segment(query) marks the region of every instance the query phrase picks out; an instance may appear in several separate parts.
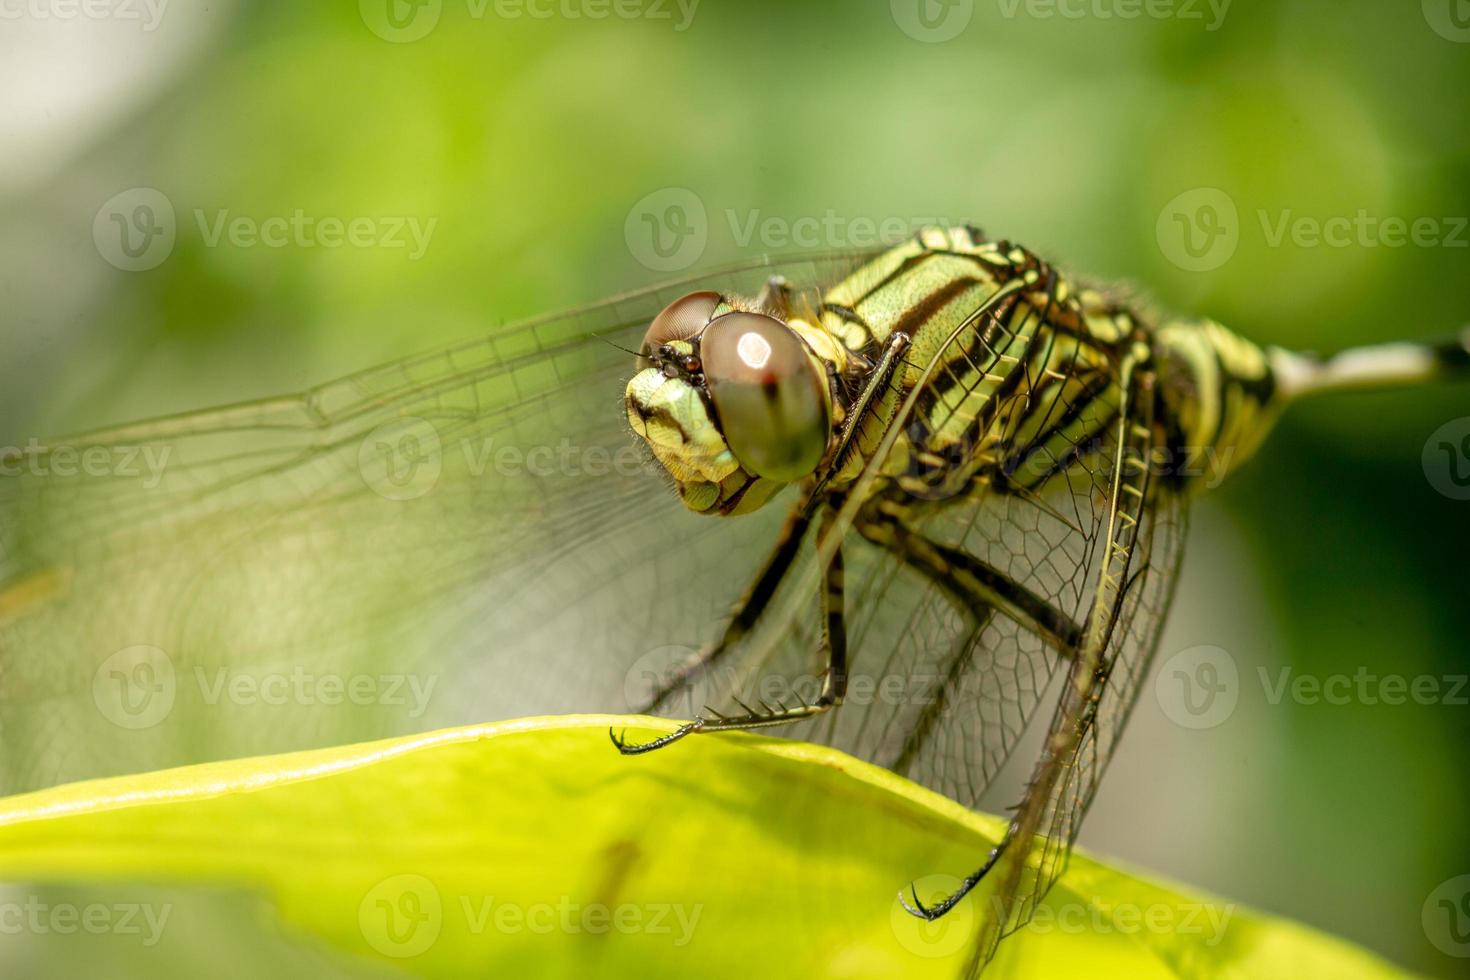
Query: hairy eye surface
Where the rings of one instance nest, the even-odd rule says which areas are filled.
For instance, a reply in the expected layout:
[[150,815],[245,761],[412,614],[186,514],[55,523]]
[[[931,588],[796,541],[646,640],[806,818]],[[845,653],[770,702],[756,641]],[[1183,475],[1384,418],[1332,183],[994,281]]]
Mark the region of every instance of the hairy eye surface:
[[710,321],[710,317],[721,300],[720,294],[712,291],[699,291],[687,295],[668,305],[654,318],[645,334],[640,350],[638,366],[641,370],[652,365],[646,358],[660,347],[671,342],[693,340]]
[[780,321],[758,314],[739,312],[725,314],[709,324],[702,337],[700,350],[708,388],[728,446],[745,467],[759,476],[789,482],[812,474],[827,448],[830,410],[824,380],[800,339]]

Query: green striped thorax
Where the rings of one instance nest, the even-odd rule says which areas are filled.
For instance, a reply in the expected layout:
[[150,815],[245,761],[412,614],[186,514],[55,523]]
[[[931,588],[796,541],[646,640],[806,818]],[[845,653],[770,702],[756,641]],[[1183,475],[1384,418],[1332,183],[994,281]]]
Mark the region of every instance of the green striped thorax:
[[[840,489],[866,464],[864,452],[891,422],[902,393],[921,383],[918,364],[937,365],[936,378],[916,404],[882,472],[916,497],[937,502],[958,493],[990,465],[1014,486],[1034,491],[1065,475],[1079,446],[1101,444],[1113,434],[1123,393],[1119,371],[1126,353],[1139,350],[1157,377],[1163,435],[1152,460],[1178,490],[1211,488],[1246,460],[1262,441],[1283,406],[1324,370],[1316,361],[1256,345],[1210,320],[1153,320],[1103,289],[1073,289],[1065,278],[1019,245],[986,240],[971,228],[925,229],[858,268],[824,295],[820,320],[766,308],[766,294],[753,303],[707,291],[692,293],[665,307],[648,327],[626,395],[628,421],[672,479],[684,503],[694,512],[725,515],[754,512],[786,485],[818,475]],[[876,368],[866,357],[898,333],[911,340],[910,354],[890,389],[864,410],[868,416],[837,466],[838,434]],[[1024,290],[984,322],[975,317],[1003,288],[1019,280]],[[1349,366],[1334,369],[1337,377],[1355,377]]]
[[846,412],[835,379],[847,368],[847,351],[825,332],[797,318],[783,319],[713,292],[695,292],[668,305],[649,325],[637,360],[638,371],[627,385],[625,397],[628,421],[674,481],[683,503],[697,513],[726,515],[750,513],[771,499],[783,486],[813,475],[834,448],[836,427]]

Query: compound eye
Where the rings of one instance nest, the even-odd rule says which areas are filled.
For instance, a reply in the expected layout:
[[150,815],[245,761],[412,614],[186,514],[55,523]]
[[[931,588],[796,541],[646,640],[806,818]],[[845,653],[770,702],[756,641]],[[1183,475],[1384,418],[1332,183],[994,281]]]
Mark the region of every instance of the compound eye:
[[640,350],[639,370],[653,366],[648,357],[662,346],[673,342],[693,340],[708,324],[715,309],[721,301],[721,295],[712,291],[702,291],[689,294],[668,305],[654,318],[645,334]]
[[728,447],[747,469],[759,476],[791,483],[812,473],[826,451],[829,435],[829,400],[824,376],[798,336],[781,321],[757,313],[733,312],[714,319],[704,332],[700,347],[707,386]]

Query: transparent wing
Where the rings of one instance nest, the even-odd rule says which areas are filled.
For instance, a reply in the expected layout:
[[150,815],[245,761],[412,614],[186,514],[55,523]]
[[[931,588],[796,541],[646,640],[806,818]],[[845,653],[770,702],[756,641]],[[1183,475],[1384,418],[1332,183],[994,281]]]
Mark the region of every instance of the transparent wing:
[[[966,805],[977,805],[1025,731],[1056,670],[1071,656],[1027,621],[946,584],[945,577],[885,543],[900,531],[983,564],[1010,587],[1043,603],[1077,632],[1089,613],[1106,536],[1120,390],[1116,367],[1073,344],[1069,357],[1055,359],[1056,337],[1018,307],[1006,312],[1007,322],[1027,325],[1009,336],[1021,380],[990,408],[997,423],[985,445],[968,448],[984,458],[979,474],[957,486],[907,473],[862,510],[844,544],[849,684],[843,705],[813,720],[773,730],[797,738],[826,742],[916,780]],[[810,543],[782,588],[795,616],[768,615],[764,636],[760,628],[722,663],[703,672],[662,706],[671,714],[734,713],[744,705],[813,702],[821,686],[815,558]],[[934,418],[933,406],[920,391],[914,415]],[[960,405],[954,384],[945,384],[947,404]],[[1044,362],[1054,369],[1045,375],[1035,367]]]
[[[854,559],[869,570],[851,601],[859,670],[872,669],[878,697],[823,721],[819,737],[871,759],[969,806],[977,805],[1020,740],[1059,665],[1065,668],[1070,654],[1034,629],[1035,623],[946,586],[941,576],[863,540]],[[932,544],[993,571],[1009,591],[1034,597],[1075,632],[1085,620],[1096,577],[1108,510],[1110,434],[1119,409],[1115,376],[1095,369],[1075,350],[1051,384],[1029,379],[994,407],[998,426],[993,445],[976,449],[988,457],[989,467],[963,489],[904,479],[876,507],[903,514],[911,531]],[[1020,372],[1047,353],[1054,337],[1017,337]],[[1024,428],[1008,420],[1030,417]],[[1027,414],[1038,403],[1046,410]]]
[[0,497],[0,791],[13,792],[62,781],[237,755],[286,750],[544,711],[627,710],[630,679],[668,647],[695,648],[717,626],[774,532],[781,506],[742,520],[715,520],[686,513],[628,429],[621,400],[632,358],[648,321],[665,303],[695,286],[753,295],[769,275],[782,274],[809,300],[868,256],[857,254],[761,262],[636,293],[350,376],[296,396],[143,423],[52,442],[41,451],[5,458]]
[[[850,686],[844,703],[821,717],[776,731],[793,737],[828,742],[925,784],[960,802],[975,806],[1016,747],[1059,668],[1064,673],[1040,759],[1027,783],[1003,858],[986,878],[986,894],[1000,902],[976,948],[988,958],[1000,936],[1024,923],[1058,874],[1135,700],[1172,593],[1185,528],[1185,503],[1165,485],[1150,481],[1149,456],[1161,438],[1151,417],[1153,398],[1112,360],[1086,356],[1080,345],[1061,363],[1054,359],[1055,335],[1013,336],[1021,381],[993,406],[996,438],[972,449],[986,458],[977,477],[957,487],[909,476],[899,479],[861,511],[844,545]],[[798,615],[774,620],[785,636],[749,641],[750,656],[700,675],[681,706],[686,717],[710,706],[813,701],[821,680],[816,598],[794,597]],[[963,567],[982,568],[1010,603],[965,591],[954,573]],[[907,534],[946,556],[941,568],[915,561],[891,540]],[[821,577],[811,553],[787,582],[801,590]],[[1053,371],[1031,370],[1044,358]],[[884,520],[902,525],[882,534]]]
[[1153,376],[1141,371],[1135,376],[1126,367],[1123,387],[1127,391],[1112,445],[1105,456],[1111,460],[1108,498],[1097,575],[1077,657],[1071,663],[1040,755],[986,886],[994,901],[983,918],[970,965],[974,976],[993,954],[1000,938],[1024,925],[1064,868],[1082,818],[1095,793],[1134,704],[1156,647],[1160,629],[1174,590],[1185,530],[1185,500],[1150,472],[1155,450],[1162,447],[1162,429],[1153,420]]

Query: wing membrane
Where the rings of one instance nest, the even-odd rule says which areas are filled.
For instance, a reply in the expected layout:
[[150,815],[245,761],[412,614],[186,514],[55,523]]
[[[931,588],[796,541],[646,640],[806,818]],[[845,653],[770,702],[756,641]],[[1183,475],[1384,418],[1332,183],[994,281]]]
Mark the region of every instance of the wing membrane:
[[[774,273],[813,295],[865,257],[856,255],[758,263],[641,292],[359,373],[295,396],[158,420],[57,441],[32,458],[7,460],[0,496],[0,787],[13,792],[61,781],[236,755],[289,749],[542,711],[625,710],[629,672],[660,646],[697,646],[717,624],[771,535],[780,508],[735,523],[696,517],[679,505],[626,427],[621,398],[632,360],[610,344],[635,349],[652,314],[693,285],[752,295]],[[79,469],[88,452],[101,466]]]
[[[1173,587],[1184,529],[1184,504],[1167,486],[1151,484],[1148,460],[1160,437],[1151,417],[1152,392],[1110,359],[1073,357],[1060,372],[1032,372],[1030,358],[1050,342],[1044,335],[1029,343],[1016,369],[1028,378],[993,406],[999,435],[990,446],[975,447],[990,463],[963,488],[900,479],[860,512],[843,547],[848,599],[849,697],[837,710],[780,731],[797,737],[823,741],[907,775],[965,804],[976,804],[1016,746],[1060,665],[1065,675],[1044,748],[999,862],[986,880],[994,904],[976,948],[987,959],[1001,935],[1024,923],[1060,871],[1138,691]],[[821,678],[815,673],[815,599],[796,595],[796,615],[772,618],[782,635],[752,640],[749,655],[716,676],[705,676],[684,705],[686,716],[711,707],[813,699]],[[901,555],[881,533],[865,533],[865,522],[886,518],[949,556],[949,569],[970,560],[1027,602],[1003,604],[970,594],[945,575]],[[1023,612],[1038,605],[1079,627],[1069,648]],[[809,557],[786,588],[809,589],[820,559]],[[950,403],[964,404],[949,384]]]
[[1099,528],[1104,532],[1084,638],[1072,663],[1024,798],[1013,817],[988,883],[994,903],[983,918],[970,966],[975,975],[994,952],[1000,938],[1025,924],[1063,869],[1082,818],[1093,797],[1147,672],[1175,583],[1184,527],[1184,502],[1166,485],[1155,484],[1149,463],[1161,442],[1161,429],[1153,423],[1153,376],[1130,360],[1123,369],[1121,385],[1126,392],[1114,439],[1102,457],[1111,460],[1107,513]]
[[[933,545],[978,561],[1006,583],[1075,624],[1086,621],[1093,598],[1106,531],[1116,443],[1112,436],[1120,408],[1117,369],[1073,346],[1054,387],[1046,386],[1034,362],[1051,358],[1054,337],[1040,329],[1014,346],[1028,355],[1014,369],[1030,377],[991,406],[998,425],[993,445],[972,448],[991,463],[961,487],[900,478],[860,512],[845,543],[849,691],[840,709],[778,731],[831,744],[908,776],[970,806],[977,803],[1009,756],[1064,655],[1021,618],[976,601],[881,542],[885,534],[866,530],[889,520]],[[768,614],[764,637],[759,630],[723,667],[703,673],[681,699],[664,705],[674,714],[727,713],[755,703],[786,704],[814,698],[822,679],[816,657],[816,560],[807,554],[782,585],[794,615]],[[997,303],[994,316],[1030,323],[1023,312]],[[923,414],[934,417],[921,389],[914,399]],[[964,404],[948,383],[948,405]]]
[[[812,297],[868,256],[847,256],[758,264],[635,294],[353,375],[303,394],[78,436],[56,448],[106,451],[112,471],[68,476],[30,461],[0,485],[0,789],[13,792],[64,780],[549,711],[629,709],[671,665],[713,637],[775,535],[781,504],[736,521],[689,515],[636,447],[621,411],[629,358],[610,344],[635,348],[651,316],[692,285],[751,295],[774,273]],[[845,537],[852,686],[841,709],[784,731],[846,748],[973,806],[1012,752],[1057,671],[1078,668],[1020,616],[969,598],[861,532]],[[977,562],[1075,622],[1091,625],[1117,511],[1117,375],[1076,364],[1052,378],[1023,360],[1027,381],[996,404],[1001,430],[982,475],[962,487],[907,487],[882,498],[915,534]],[[1021,843],[998,879],[1008,911],[999,926],[1015,928],[1056,876],[1137,690],[1172,586],[1183,520],[1183,504],[1159,490],[1142,509],[1095,657],[1109,669],[1093,715],[1082,720],[1065,697],[1051,727],[1078,733],[1068,756],[1038,774]],[[811,699],[820,682],[815,588],[792,597],[797,615],[768,617],[728,672],[705,678],[670,710],[689,717],[710,703]],[[790,583],[816,582],[821,559],[807,548]],[[364,697],[333,696],[322,683],[363,683]],[[1024,347],[1038,356],[1050,339],[1036,335]],[[266,689],[283,681],[285,702]]]

